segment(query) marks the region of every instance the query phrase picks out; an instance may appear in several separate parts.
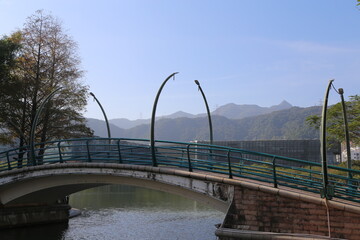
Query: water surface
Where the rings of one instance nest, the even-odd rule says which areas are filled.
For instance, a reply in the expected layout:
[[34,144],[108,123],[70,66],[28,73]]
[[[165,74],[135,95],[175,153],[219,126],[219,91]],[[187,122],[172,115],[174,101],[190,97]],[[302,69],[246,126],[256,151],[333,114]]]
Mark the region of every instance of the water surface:
[[1,231],[0,236],[0,240],[11,239],[21,240],[23,239],[72,240],[110,240],[119,239],[130,240],[134,239],[149,240],[167,240],[171,239],[198,240],[215,240],[215,224],[221,223],[224,217],[224,214],[192,200],[168,193],[137,187],[117,185],[110,185],[87,190],[74,194],[70,196],[70,205],[81,210],[82,214],[78,217],[70,219],[68,224],[55,224]]

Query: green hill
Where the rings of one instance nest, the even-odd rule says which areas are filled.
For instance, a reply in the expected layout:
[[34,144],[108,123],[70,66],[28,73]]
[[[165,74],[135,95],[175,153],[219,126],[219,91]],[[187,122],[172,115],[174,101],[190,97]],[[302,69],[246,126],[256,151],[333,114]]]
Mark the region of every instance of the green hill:
[[[319,114],[321,111],[321,107],[311,107],[305,108],[293,107],[288,109],[273,112],[257,116],[240,119],[229,119],[225,117],[216,115],[212,116],[214,140],[281,140],[319,139],[319,132],[306,124],[305,119],[310,115]],[[155,135],[157,140],[183,141],[202,140],[209,140],[209,129],[207,117],[189,118],[181,117],[179,118],[170,119],[166,118],[157,120],[155,126]],[[143,124],[129,129],[114,128],[113,137],[144,138],[149,138],[150,124]],[[103,127],[94,126],[91,124],[106,124],[101,121],[90,121],[89,126],[95,131],[95,135],[102,136],[106,136],[106,133],[98,132],[106,129]]]

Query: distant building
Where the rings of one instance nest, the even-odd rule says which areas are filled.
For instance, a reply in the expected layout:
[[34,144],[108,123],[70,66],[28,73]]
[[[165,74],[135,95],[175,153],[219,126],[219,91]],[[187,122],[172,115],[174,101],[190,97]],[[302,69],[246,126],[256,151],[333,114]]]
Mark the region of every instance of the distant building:
[[[360,160],[360,146],[355,146],[350,148],[351,155],[351,159],[354,160]],[[343,144],[342,147],[341,162],[347,161],[347,153],[345,144]]]

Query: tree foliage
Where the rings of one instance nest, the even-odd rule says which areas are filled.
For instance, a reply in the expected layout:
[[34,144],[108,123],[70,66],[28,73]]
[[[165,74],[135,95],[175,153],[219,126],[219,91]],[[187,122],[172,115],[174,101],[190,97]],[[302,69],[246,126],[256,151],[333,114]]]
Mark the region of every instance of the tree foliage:
[[43,11],[38,11],[28,18],[23,29],[9,37],[4,37],[1,41],[1,46],[6,50],[1,54],[0,65],[1,86],[0,109],[0,122],[4,130],[1,134],[3,138],[22,147],[29,143],[30,130],[39,107],[46,97],[56,89],[61,87],[60,91],[45,105],[36,127],[36,142],[43,142],[59,138],[68,138],[92,135],[92,131],[85,126],[85,120],[81,114],[86,105],[88,87],[80,82],[83,73],[80,67],[80,60],[76,53],[77,45],[63,30],[59,20],[50,15],[46,15]]
[[16,77],[15,72],[17,67],[16,64],[16,57],[21,47],[20,42],[21,33],[17,32],[10,37],[4,36],[0,41],[0,128],[0,143],[4,143],[9,144],[12,140],[10,135],[5,133],[7,132],[2,129],[7,125],[5,120],[6,118],[4,111],[5,107],[7,107],[10,102],[15,103],[15,102],[11,96],[15,96],[17,93],[17,89],[19,89],[20,81]]
[[[327,111],[327,127],[326,131],[328,141],[334,141],[341,142],[345,141],[345,136],[344,123],[343,112],[341,102],[340,102],[330,107]],[[350,137],[350,141],[356,144],[360,144],[360,96],[356,95],[350,97],[349,101],[345,102],[347,114],[348,121],[348,125]],[[306,120],[309,125],[319,129],[321,120],[321,115],[311,115]]]

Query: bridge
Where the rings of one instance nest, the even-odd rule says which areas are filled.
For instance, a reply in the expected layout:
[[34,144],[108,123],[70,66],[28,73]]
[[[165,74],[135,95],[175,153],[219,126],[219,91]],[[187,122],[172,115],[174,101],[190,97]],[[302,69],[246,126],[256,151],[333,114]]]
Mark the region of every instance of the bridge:
[[[244,239],[271,233],[286,235],[299,234],[305,239],[311,234],[341,238],[360,239],[360,194],[358,190],[360,171],[336,166],[328,166],[329,192],[320,194],[323,189],[323,174],[319,163],[233,148],[213,145],[163,141],[155,141],[153,147],[149,140],[143,139],[109,138],[85,138],[54,141],[37,144],[34,149],[27,147],[8,150],[0,153],[0,228],[15,224],[26,224],[26,220],[46,217],[46,221],[60,221],[68,218],[68,208],[66,197],[72,193],[97,186],[112,184],[123,184],[140,186],[169,192],[185,196],[207,204],[227,214],[216,234],[222,239],[235,239],[240,236]],[[24,220],[15,214],[20,209],[33,209],[27,213],[22,212]],[[54,215],[54,208],[59,213]]]

